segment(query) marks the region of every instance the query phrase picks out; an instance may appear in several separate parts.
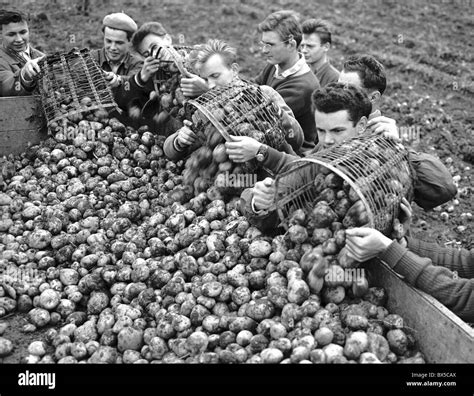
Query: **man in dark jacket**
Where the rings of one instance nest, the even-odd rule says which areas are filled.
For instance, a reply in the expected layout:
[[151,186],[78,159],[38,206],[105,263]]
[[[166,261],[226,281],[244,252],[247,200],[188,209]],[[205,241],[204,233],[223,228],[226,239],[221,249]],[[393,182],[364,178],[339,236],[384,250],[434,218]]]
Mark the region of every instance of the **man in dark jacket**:
[[2,46],[0,49],[0,96],[21,96],[30,95],[36,86],[36,78],[41,69],[38,63],[44,56],[44,54],[30,46],[29,39],[29,30],[26,16],[22,13],[13,11],[0,10],[0,24],[2,31]]
[[131,46],[131,39],[137,28],[137,26],[133,19],[124,13],[115,13],[104,16],[102,27],[104,44],[103,48],[91,52],[92,57],[107,74],[107,78],[111,80],[110,85],[115,88],[126,81],[132,76],[140,71],[143,63],[141,59],[130,52]]
[[255,80],[258,85],[269,85],[279,93],[293,112],[304,133],[304,142],[300,153],[307,151],[315,147],[317,140],[316,126],[311,108],[311,93],[321,85],[309,67],[304,58],[299,52],[299,47],[302,40],[302,32],[298,20],[293,11],[279,11],[271,14],[258,26],[258,30],[261,34],[261,47],[262,53],[268,63]]

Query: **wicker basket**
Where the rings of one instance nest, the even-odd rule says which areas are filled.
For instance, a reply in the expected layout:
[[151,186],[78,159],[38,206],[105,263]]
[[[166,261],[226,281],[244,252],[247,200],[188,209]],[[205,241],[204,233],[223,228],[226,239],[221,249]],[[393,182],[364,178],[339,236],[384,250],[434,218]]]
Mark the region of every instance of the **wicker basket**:
[[392,231],[393,222],[398,216],[400,203],[403,197],[411,200],[413,192],[413,184],[414,174],[408,159],[408,153],[404,146],[382,136],[370,135],[349,140],[333,147],[294,161],[284,167],[276,179],[276,195],[275,200],[278,213],[283,227],[288,228],[288,220],[295,209],[311,210],[318,199],[320,191],[316,182],[318,175],[333,173],[339,176],[355,191],[367,210],[369,221],[369,226],[378,230],[387,235]]
[[188,103],[197,109],[193,118],[194,124],[209,120],[227,141],[231,140],[230,135],[239,136],[248,136],[279,150],[285,140],[285,133],[281,124],[280,115],[281,110],[259,86],[247,83],[241,80],[237,80],[232,85],[224,87],[216,87]]
[[119,110],[113,98],[112,92],[103,75],[103,71],[91,56],[88,49],[74,49],[67,53],[58,53],[48,56],[40,62],[41,72],[39,76],[38,89],[41,99],[42,105],[48,124],[62,120],[74,115],[101,109],[112,109]]

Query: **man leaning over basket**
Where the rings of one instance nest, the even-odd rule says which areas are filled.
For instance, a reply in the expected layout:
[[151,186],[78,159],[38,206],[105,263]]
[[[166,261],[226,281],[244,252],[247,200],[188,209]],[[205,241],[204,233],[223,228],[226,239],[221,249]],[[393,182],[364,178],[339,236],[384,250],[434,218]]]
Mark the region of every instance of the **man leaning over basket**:
[[0,10],[0,24],[2,31],[2,45],[0,49],[0,96],[21,96],[30,95],[36,86],[36,80],[40,70],[38,63],[44,56],[44,54],[30,46],[29,37],[28,19],[26,15],[20,12],[4,10]]
[[120,108],[128,112],[131,117],[138,118],[135,113],[139,113],[145,104],[150,98],[150,94],[154,94],[153,76],[160,69],[165,52],[162,52],[161,57],[156,57],[152,47],[156,46],[171,45],[172,41],[171,37],[161,23],[152,21],[145,23],[138,28],[132,37],[131,41],[134,50],[143,60],[142,67],[128,80],[128,84],[122,85],[115,93],[115,99]]
[[[329,148],[334,145],[367,132],[368,119],[372,110],[372,106],[368,96],[362,89],[354,85],[339,83],[331,83],[325,87],[313,92],[312,99],[319,141],[312,153]],[[410,161],[414,169],[416,180],[414,186],[414,201],[426,210],[445,202],[454,197],[457,191],[451,175],[441,162],[432,156],[420,158],[413,151],[409,149]],[[273,179],[268,178],[260,182],[257,182],[253,188],[245,190],[241,196],[243,210],[251,222],[265,231],[275,230],[278,221],[276,211],[274,211],[274,199],[275,189]],[[277,173],[287,164],[299,158],[268,147],[268,153],[263,162],[264,166]]]
[[[193,68],[198,71],[199,75],[206,83],[209,88],[229,86],[235,84],[248,83],[238,77],[239,66],[236,62],[236,50],[225,42],[220,40],[209,40],[206,44],[198,47],[192,54],[193,62]],[[283,125],[293,133],[287,137],[282,149],[283,151],[294,155],[303,142],[303,132],[292,111],[279,94],[272,88],[268,86],[261,86],[262,91],[270,97],[272,101],[280,107]],[[196,149],[197,137],[190,127],[185,126],[166,139],[163,150],[169,159],[176,160],[187,156]],[[246,162],[258,157],[258,149],[261,145],[257,140],[244,136],[234,136],[232,142],[227,142],[226,147],[229,158],[241,162]],[[239,147],[246,146],[248,154],[244,157],[235,156],[234,153],[240,152]]]

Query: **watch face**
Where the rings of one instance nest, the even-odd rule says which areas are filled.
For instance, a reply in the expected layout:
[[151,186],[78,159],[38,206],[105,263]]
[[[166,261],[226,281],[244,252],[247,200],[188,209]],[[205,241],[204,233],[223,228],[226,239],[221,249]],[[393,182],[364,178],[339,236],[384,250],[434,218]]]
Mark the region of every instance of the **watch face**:
[[263,160],[263,156],[264,158],[263,154],[259,153],[258,155],[257,153],[256,159],[260,162],[264,161]]

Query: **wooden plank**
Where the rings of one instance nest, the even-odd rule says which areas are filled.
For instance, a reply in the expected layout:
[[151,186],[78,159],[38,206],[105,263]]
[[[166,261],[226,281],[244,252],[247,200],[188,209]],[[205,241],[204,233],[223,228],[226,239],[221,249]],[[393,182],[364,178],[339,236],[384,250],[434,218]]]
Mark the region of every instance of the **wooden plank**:
[[413,334],[417,341],[420,349],[428,363],[474,363],[474,330],[466,323],[437,300],[431,296],[415,288],[407,283],[394,271],[384,263],[376,261],[363,265],[367,272],[370,286],[383,287],[387,292],[388,296],[387,309],[391,312],[402,316],[407,326],[415,330]]
[[16,155],[25,151],[30,145],[34,145],[47,138],[47,134],[46,123],[39,106],[38,99],[32,96],[22,96],[18,97],[0,97],[0,156],[12,154]]

